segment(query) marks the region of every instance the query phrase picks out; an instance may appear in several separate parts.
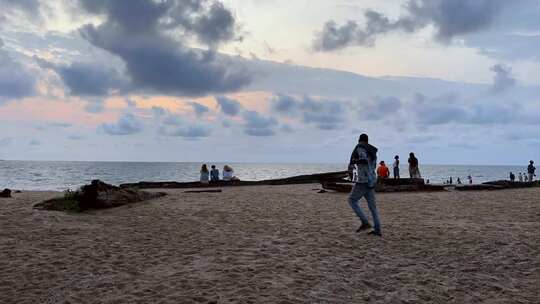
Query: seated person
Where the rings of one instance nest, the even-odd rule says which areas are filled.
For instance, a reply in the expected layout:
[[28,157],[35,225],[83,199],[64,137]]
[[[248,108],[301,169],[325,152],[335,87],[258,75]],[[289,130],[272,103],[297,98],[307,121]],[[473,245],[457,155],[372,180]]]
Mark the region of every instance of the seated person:
[[234,176],[234,171],[230,166],[226,165],[225,165],[223,169],[223,174],[222,172],[223,178],[223,180],[226,181],[237,180]]
[[210,181],[219,181],[219,171],[214,164],[213,166],[212,164],[210,174]]

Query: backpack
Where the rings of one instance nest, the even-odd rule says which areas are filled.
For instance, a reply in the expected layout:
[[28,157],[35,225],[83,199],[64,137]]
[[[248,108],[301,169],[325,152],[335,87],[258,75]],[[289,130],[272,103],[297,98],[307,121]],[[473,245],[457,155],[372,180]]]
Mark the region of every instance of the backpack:
[[364,183],[373,186],[375,183],[375,179],[374,172],[369,164],[377,160],[370,159],[369,155],[366,149],[358,145],[355,149],[356,154],[351,164],[352,168],[352,172],[351,181],[355,183]]

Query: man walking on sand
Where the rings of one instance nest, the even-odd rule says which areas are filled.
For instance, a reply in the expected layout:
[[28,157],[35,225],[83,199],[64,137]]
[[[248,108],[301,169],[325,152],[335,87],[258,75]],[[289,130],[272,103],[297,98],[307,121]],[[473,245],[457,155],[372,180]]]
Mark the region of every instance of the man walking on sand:
[[375,172],[377,161],[377,154],[378,149],[368,143],[368,135],[362,134],[359,138],[359,142],[354,149],[351,156],[349,164],[349,175],[354,184],[353,188],[348,198],[348,202],[360,220],[362,225],[357,229],[357,232],[371,228],[369,221],[358,204],[359,200],[363,197],[365,197],[374,222],[373,230],[367,233],[371,235],[382,236],[378,211],[376,206],[375,193],[376,177]]

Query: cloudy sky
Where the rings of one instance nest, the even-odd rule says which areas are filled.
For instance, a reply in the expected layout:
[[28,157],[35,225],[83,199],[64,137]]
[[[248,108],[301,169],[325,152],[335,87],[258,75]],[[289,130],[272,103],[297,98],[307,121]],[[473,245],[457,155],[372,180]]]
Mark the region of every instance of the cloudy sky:
[[394,155],[415,151],[422,163],[443,164],[522,164],[540,156],[540,22],[540,0],[334,0],[45,0],[0,0],[0,159],[47,160],[205,161],[282,162],[346,162],[360,133],[366,132],[380,149],[380,158],[388,160]]

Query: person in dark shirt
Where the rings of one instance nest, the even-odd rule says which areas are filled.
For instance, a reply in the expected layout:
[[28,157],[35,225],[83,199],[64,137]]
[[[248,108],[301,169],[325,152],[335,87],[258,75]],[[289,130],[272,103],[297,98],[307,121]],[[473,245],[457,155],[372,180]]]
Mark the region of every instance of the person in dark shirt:
[[213,165],[211,167],[210,176],[210,180],[213,181],[219,181],[219,170],[215,167],[217,166]]
[[536,176],[535,173],[536,168],[535,168],[533,159],[531,160],[529,164],[527,169],[529,178],[528,177],[529,182],[532,182],[534,177]]
[[421,178],[421,176],[419,170],[419,162],[417,158],[415,157],[414,153],[411,152],[408,159],[409,167],[410,178]]

